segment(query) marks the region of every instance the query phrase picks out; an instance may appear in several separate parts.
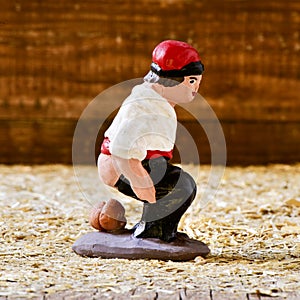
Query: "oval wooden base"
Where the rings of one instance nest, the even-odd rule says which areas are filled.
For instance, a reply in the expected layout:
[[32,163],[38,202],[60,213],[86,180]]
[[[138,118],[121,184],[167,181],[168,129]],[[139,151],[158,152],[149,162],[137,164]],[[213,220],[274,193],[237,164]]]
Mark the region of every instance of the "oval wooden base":
[[186,234],[179,233],[177,238],[171,242],[168,243],[155,238],[135,238],[130,230],[125,230],[120,233],[94,232],[88,233],[79,238],[73,245],[72,248],[76,253],[82,256],[94,257],[111,258],[142,259],[154,259],[180,261],[186,261],[191,260],[198,256],[205,257],[210,251],[207,245],[200,241],[191,239]]

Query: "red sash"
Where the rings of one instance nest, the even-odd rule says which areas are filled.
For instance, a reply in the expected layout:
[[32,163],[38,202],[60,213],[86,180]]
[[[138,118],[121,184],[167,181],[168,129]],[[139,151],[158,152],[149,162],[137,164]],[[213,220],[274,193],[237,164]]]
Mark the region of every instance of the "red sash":
[[[172,159],[173,155],[173,150],[167,151],[153,150],[149,150],[148,149],[147,154],[145,159],[152,159],[163,156],[168,158],[171,159]],[[102,154],[111,155],[109,148],[110,141],[106,136],[106,139],[105,137],[101,146],[101,152]]]

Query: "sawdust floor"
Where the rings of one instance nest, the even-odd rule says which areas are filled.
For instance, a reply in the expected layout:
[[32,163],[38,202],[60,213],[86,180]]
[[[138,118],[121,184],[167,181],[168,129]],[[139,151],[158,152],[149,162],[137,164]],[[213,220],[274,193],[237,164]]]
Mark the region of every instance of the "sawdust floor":
[[[194,295],[206,294],[209,299],[217,299],[217,294],[247,295],[247,299],[252,299],[250,295],[287,297],[300,290],[300,164],[291,166],[282,165],[239,167],[227,167],[220,183],[215,197],[203,208],[202,195],[211,188],[206,181],[211,169],[207,166],[183,166],[186,170],[193,173],[197,170],[197,181],[200,193],[180,223],[180,230],[186,232],[190,237],[201,240],[209,245],[212,253],[205,260],[199,257],[190,262],[88,258],[79,257],[71,249],[73,242],[84,233],[94,230],[88,226],[87,216],[92,204],[96,200],[89,193],[97,196],[99,186],[94,167],[77,167],[77,177],[84,192],[90,186],[89,191],[83,195],[75,181],[73,166],[52,165],[42,166],[0,166],[0,299],[10,299],[32,297],[44,299],[55,299],[57,295],[69,295],[65,299],[76,294],[88,299],[97,296],[107,299],[114,297],[121,300],[122,295],[131,295],[135,299],[171,299],[175,295],[182,299],[190,292],[189,300]],[[137,201],[125,199],[124,203],[127,213],[129,227],[139,219],[140,211]]]

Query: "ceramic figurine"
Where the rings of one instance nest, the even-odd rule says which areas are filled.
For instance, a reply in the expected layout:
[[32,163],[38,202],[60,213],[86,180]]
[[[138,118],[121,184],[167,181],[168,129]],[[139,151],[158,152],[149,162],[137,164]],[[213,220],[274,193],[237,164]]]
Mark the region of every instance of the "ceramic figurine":
[[[190,175],[177,166],[170,163],[175,142],[177,121],[174,105],[191,102],[197,93],[201,81],[204,68],[197,50],[187,43],[174,40],[166,40],[157,45],[153,51],[150,71],[144,78],[144,82],[134,87],[130,95],[125,99],[112,123],[105,133],[97,165],[100,179],[107,185],[114,187],[124,194],[143,202],[143,211],[140,221],[129,231],[132,238],[138,240],[151,240],[155,239],[171,246],[172,242],[182,238],[183,234],[177,232],[178,223],[196,196],[196,183]],[[111,215],[119,215],[113,210],[120,211],[120,203],[115,200],[110,203],[111,223],[106,231],[113,232],[120,229],[126,223],[122,213],[118,223],[114,220],[119,218]],[[102,206],[94,208],[91,214],[90,223],[99,230],[103,230],[99,216],[102,210]],[[202,252],[206,255],[209,251],[207,247]],[[115,257],[128,257],[120,255]]]
[[[134,237],[156,237],[168,242],[176,237],[178,223],[181,217],[193,200],[196,194],[196,185],[192,177],[178,167],[172,165],[169,161],[172,157],[172,153],[175,141],[177,122],[174,105],[192,101],[198,91],[204,69],[197,51],[186,43],[173,40],[167,40],[159,44],[153,51],[151,70],[144,78],[145,82],[134,88],[130,96],[125,100],[113,122],[105,133],[105,138],[98,161],[99,174],[102,181],[110,186],[114,186],[121,192],[144,202],[144,209],[141,221],[135,226]],[[162,210],[166,216],[160,217]]]

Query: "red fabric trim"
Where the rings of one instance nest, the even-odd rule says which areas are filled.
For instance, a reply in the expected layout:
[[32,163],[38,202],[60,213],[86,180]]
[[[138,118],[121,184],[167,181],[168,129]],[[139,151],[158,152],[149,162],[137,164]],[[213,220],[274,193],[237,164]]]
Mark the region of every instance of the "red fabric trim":
[[169,151],[150,150],[149,151],[148,149],[147,154],[145,159],[152,159],[163,156],[166,157],[170,159],[172,159],[173,155],[173,150]]
[[110,151],[109,150],[109,146],[110,142],[108,138],[104,138],[103,142],[101,146],[101,152],[102,154],[111,155]]
[[[146,159],[152,159],[163,156],[166,157],[170,159],[172,159],[173,155],[173,150],[169,151],[152,150],[148,150],[147,153],[145,160]],[[105,137],[101,146],[101,152],[102,154],[111,155],[109,148],[110,141],[106,136],[106,139]]]

